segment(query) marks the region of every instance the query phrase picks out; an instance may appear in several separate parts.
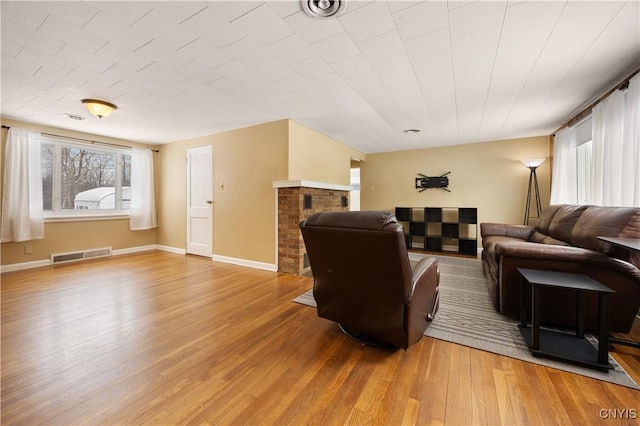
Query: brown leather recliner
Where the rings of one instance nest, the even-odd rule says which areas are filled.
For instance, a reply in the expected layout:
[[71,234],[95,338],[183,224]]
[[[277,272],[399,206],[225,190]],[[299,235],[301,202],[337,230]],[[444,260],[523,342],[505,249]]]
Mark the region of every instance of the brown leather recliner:
[[438,309],[439,272],[436,258],[423,258],[412,268],[406,247],[403,228],[394,215],[387,211],[362,211],[358,212],[336,212],[318,213],[301,222],[300,226],[314,279],[313,290],[319,316],[339,323],[344,332],[364,343],[369,343],[369,337],[406,350],[412,344],[418,341]]

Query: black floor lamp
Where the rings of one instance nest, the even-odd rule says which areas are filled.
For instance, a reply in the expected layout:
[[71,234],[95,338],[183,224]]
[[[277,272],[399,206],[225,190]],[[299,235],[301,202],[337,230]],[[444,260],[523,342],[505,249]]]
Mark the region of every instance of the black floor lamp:
[[535,193],[535,198],[537,217],[539,218],[542,210],[536,170],[546,159],[530,159],[521,161],[524,165],[530,169],[530,174],[526,202],[523,224],[528,225],[530,216],[530,210],[532,191],[532,186]]

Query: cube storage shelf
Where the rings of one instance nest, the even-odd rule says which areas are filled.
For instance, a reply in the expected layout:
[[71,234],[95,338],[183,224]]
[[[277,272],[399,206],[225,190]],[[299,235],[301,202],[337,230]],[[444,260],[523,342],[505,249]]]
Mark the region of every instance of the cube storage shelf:
[[405,231],[405,237],[408,249],[441,252],[452,252],[477,256],[477,235],[478,231],[477,216],[477,208],[459,207],[396,207],[395,214],[399,221],[403,224]]

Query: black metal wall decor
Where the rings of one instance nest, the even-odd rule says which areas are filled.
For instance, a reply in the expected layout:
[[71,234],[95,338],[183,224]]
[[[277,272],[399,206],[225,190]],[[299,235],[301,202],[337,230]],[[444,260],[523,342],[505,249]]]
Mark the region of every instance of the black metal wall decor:
[[418,177],[415,178],[415,188],[422,192],[427,189],[432,188],[436,188],[451,192],[448,188],[449,182],[447,175],[451,173],[450,171],[439,176],[433,177],[429,177],[423,174],[418,173]]

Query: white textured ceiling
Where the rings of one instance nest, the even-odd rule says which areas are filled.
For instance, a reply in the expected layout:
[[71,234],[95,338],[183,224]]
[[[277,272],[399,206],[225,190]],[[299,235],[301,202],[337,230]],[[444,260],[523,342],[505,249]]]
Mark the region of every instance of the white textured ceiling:
[[[4,117],[147,143],[167,143],[288,117],[367,153],[546,135],[640,66],[640,1],[589,1],[423,1],[348,1],[345,13],[331,20],[312,19],[303,13],[299,1],[167,1],[41,2],[1,1],[2,113]],[[88,114],[79,100],[94,97],[116,103],[120,109],[102,121]],[[81,123],[61,116],[65,112],[89,118]],[[406,128],[421,128],[420,134],[403,134]]]

